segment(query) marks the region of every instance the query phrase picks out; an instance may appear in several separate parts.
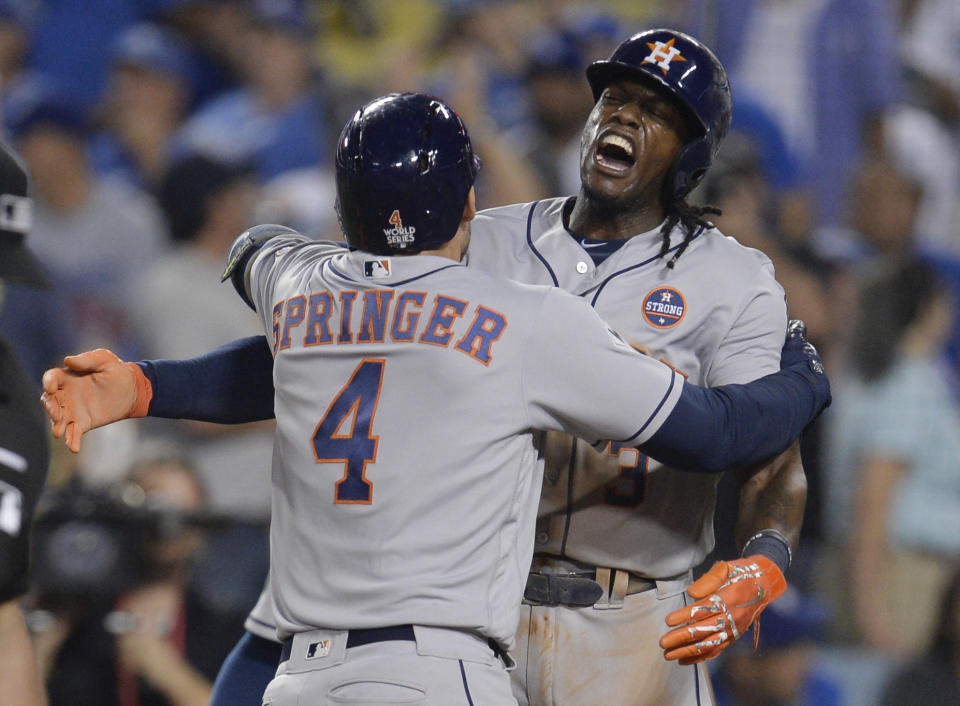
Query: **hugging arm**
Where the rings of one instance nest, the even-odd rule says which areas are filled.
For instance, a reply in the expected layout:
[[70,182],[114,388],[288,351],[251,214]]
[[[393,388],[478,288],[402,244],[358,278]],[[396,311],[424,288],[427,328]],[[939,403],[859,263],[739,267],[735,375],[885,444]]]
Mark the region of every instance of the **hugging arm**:
[[641,448],[645,453],[670,466],[683,470],[706,472],[718,472],[731,468],[753,466],[769,460],[786,449],[830,401],[829,383],[817,352],[805,339],[801,324],[791,326],[782,353],[782,370],[747,384],[706,388],[685,384],[678,402],[663,424]]

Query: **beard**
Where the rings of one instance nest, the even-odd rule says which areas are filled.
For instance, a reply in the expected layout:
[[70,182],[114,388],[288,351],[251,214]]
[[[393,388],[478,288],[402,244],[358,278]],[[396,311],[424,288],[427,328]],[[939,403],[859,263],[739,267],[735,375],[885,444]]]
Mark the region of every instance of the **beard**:
[[625,196],[622,192],[617,194],[610,194],[594,189],[586,183],[581,184],[581,194],[584,198],[584,203],[591,218],[601,222],[611,221],[636,209],[639,204],[640,198]]

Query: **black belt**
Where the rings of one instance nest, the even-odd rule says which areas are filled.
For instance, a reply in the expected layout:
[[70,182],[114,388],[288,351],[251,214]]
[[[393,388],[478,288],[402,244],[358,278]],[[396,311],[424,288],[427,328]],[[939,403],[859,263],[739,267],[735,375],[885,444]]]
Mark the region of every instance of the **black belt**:
[[[373,643],[398,640],[415,641],[415,634],[412,624],[392,626],[382,628],[360,629],[349,630],[346,645],[347,649]],[[511,664],[511,659],[501,645],[492,638],[488,638],[487,643],[496,656],[509,668]],[[280,657],[280,663],[284,662],[290,658],[293,638],[290,638],[283,642]]]
[[[407,624],[380,628],[348,630],[346,648],[351,648],[373,643],[398,640],[416,641],[412,624]],[[293,639],[291,638],[283,642],[280,658],[281,663],[290,657]]]
[[[607,589],[596,582],[596,572],[592,571],[566,574],[529,573],[524,593],[524,599],[530,603],[553,605],[593,606],[605,593]],[[642,592],[656,587],[656,581],[631,574],[629,580],[628,595]]]

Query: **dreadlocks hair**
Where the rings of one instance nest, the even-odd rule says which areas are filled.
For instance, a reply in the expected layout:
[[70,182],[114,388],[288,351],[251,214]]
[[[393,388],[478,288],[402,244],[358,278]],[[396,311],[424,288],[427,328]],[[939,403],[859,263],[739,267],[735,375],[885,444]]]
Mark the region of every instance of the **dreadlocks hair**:
[[709,215],[722,215],[722,210],[712,205],[695,206],[686,202],[685,197],[675,199],[666,206],[667,217],[660,231],[662,242],[660,252],[658,257],[663,258],[669,252],[671,245],[671,232],[679,222],[686,233],[682,242],[667,264],[668,268],[673,269],[677,261],[687,248],[694,238],[702,229],[715,227],[713,223],[705,218]]

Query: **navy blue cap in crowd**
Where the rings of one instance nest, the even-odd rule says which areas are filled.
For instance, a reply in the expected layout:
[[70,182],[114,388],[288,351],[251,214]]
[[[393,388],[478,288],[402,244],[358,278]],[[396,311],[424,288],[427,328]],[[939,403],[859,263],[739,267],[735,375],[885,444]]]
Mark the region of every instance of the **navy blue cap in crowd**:
[[9,137],[15,142],[36,127],[49,127],[62,132],[82,137],[89,131],[89,123],[79,101],[73,98],[68,88],[60,81],[52,77],[40,74],[32,74],[14,83],[3,99],[2,105],[3,123]]
[[687,144],[675,161],[665,186],[668,198],[679,199],[691,191],[703,178],[729,128],[732,112],[732,97],[728,80],[723,67],[712,51],[698,40],[679,31],[668,29],[653,29],[636,34],[621,43],[607,60],[593,62],[587,69],[587,76],[596,101],[609,83],[622,80],[644,81],[659,87],[675,97],[693,120],[699,131]]
[[345,126],[339,139],[336,158],[337,211],[345,237],[352,247],[376,254],[396,254],[413,253],[441,246],[456,235],[480,162],[473,152],[467,130],[457,114],[441,100],[424,94],[401,93],[383,96],[362,107]]
[[534,76],[557,73],[580,75],[585,62],[585,58],[573,38],[564,33],[555,32],[538,36],[531,41],[527,59],[527,76]]
[[25,0],[0,0],[0,21],[15,24],[27,30],[31,28],[36,17],[38,7],[36,3]]
[[146,71],[165,73],[192,84],[196,77],[190,50],[184,41],[174,33],[158,25],[147,23],[139,23],[128,28],[117,37],[111,46],[110,59],[116,65],[130,66]]
[[253,0],[252,7],[255,20],[259,23],[303,37],[308,37],[312,28],[306,9],[302,0]]

